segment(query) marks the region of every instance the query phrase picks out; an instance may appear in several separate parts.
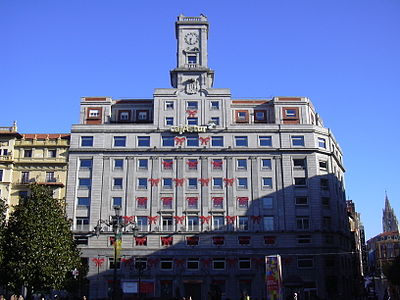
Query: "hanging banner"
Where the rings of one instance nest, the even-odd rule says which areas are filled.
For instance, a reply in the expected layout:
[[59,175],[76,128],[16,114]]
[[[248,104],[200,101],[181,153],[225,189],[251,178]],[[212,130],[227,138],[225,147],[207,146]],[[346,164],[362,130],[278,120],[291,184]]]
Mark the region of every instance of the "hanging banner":
[[271,256],[265,256],[266,270],[266,276],[265,278],[266,282],[266,286],[267,300],[282,300],[282,278],[281,259],[280,255],[275,255]]

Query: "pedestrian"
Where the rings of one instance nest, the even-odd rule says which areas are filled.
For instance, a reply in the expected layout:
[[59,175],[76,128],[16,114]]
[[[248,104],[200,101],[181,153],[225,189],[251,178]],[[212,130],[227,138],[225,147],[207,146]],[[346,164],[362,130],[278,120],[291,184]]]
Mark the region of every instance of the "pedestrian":
[[19,295],[18,300],[24,300],[23,296],[21,295]]

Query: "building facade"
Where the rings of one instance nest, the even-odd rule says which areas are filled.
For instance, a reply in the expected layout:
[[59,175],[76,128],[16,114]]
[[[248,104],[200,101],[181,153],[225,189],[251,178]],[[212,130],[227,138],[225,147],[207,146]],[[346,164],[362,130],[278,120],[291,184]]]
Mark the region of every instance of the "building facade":
[[[299,292],[303,300],[317,296],[327,299],[351,299],[355,283],[349,270],[352,260],[350,236],[344,190],[344,170],[341,150],[330,130],[324,127],[310,100],[305,97],[274,97],[270,99],[232,99],[229,89],[214,88],[214,71],[209,68],[207,47],[209,24],[206,16],[188,17],[180,15],[176,23],[177,65],[170,73],[172,88],[156,88],[152,99],[113,99],[109,97],[83,97],[80,104],[80,124],[72,125],[67,192],[67,213],[72,220],[75,237],[89,266],[90,299],[109,297],[114,282],[125,292],[132,292],[127,286],[138,284],[140,296],[166,298],[186,296],[193,299],[222,298],[238,299],[244,293],[256,298],[265,298],[265,256],[279,254],[282,259],[284,296]],[[123,219],[131,224],[124,229],[116,263],[114,258],[115,238],[111,226],[103,226],[103,233],[96,237],[91,234],[95,227],[113,216],[115,207],[119,207]]]
[[33,183],[48,185],[52,187],[54,198],[58,199],[65,205],[65,196],[67,173],[69,141],[70,134],[20,134],[17,130],[16,123],[11,127],[1,127],[0,133],[0,198],[5,199],[9,209],[18,204],[20,199],[29,196],[29,185]]

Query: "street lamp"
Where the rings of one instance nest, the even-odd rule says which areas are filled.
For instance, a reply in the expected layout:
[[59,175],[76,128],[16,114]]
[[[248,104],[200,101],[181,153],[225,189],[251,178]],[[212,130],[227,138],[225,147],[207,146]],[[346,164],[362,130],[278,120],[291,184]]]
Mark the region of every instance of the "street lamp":
[[98,239],[98,237],[103,231],[103,225],[107,226],[111,226],[114,234],[114,256],[113,281],[112,300],[118,300],[117,287],[117,264],[118,248],[120,244],[121,246],[122,240],[122,234],[123,230],[129,225],[133,225],[132,231],[134,236],[136,236],[138,232],[138,227],[137,229],[136,224],[133,220],[125,219],[120,215],[120,211],[121,207],[119,206],[114,206],[115,214],[109,221],[98,219],[97,224],[94,228],[94,233]]

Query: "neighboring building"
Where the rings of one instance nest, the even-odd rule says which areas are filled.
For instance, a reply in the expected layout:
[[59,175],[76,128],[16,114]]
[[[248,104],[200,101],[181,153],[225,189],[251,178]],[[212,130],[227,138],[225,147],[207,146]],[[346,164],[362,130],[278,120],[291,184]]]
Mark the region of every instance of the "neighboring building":
[[14,122],[13,126],[9,127],[0,127],[0,199],[4,199],[10,208],[11,202],[12,186],[12,182],[14,167],[14,147],[16,140],[22,137],[18,132],[16,122]]
[[70,134],[22,134],[18,133],[15,123],[13,127],[0,127],[0,197],[6,200],[10,209],[19,203],[20,198],[29,196],[29,184],[33,183],[44,184],[52,187],[54,191],[53,196],[61,201],[65,204],[65,190],[67,174],[69,140]]
[[387,194],[385,196],[385,207],[383,211],[382,222],[383,230],[384,234],[386,232],[394,232],[399,231],[399,228],[397,218],[394,212],[394,209],[391,207]]
[[[89,263],[90,299],[106,298],[112,288],[114,260],[114,236],[110,227],[97,238],[91,234],[99,219],[108,220],[114,215],[113,206],[119,206],[124,219],[136,221],[123,234],[117,275],[119,286],[135,286],[139,281],[141,297],[172,297],[191,296],[193,300],[224,297],[236,300],[241,293],[247,293],[253,298],[265,298],[264,279],[265,255],[281,254],[283,264],[283,280],[285,297],[297,290],[303,299],[310,299],[314,295],[327,299],[352,299],[358,283],[353,277],[351,243],[344,190],[344,170],[341,150],[330,130],[324,127],[310,100],[304,97],[275,97],[271,99],[232,99],[229,89],[213,88],[214,72],[208,67],[207,46],[209,24],[206,17],[187,17],[180,15],[176,24],[176,37],[178,41],[177,67],[170,72],[172,88],[155,89],[153,99],[129,99],[115,100],[109,97],[85,97],[81,99],[80,123],[72,126],[67,193],[67,212],[73,223],[73,230],[83,256]],[[132,259],[142,263],[143,269],[135,269]],[[139,231],[139,236],[131,232],[132,227]]]

